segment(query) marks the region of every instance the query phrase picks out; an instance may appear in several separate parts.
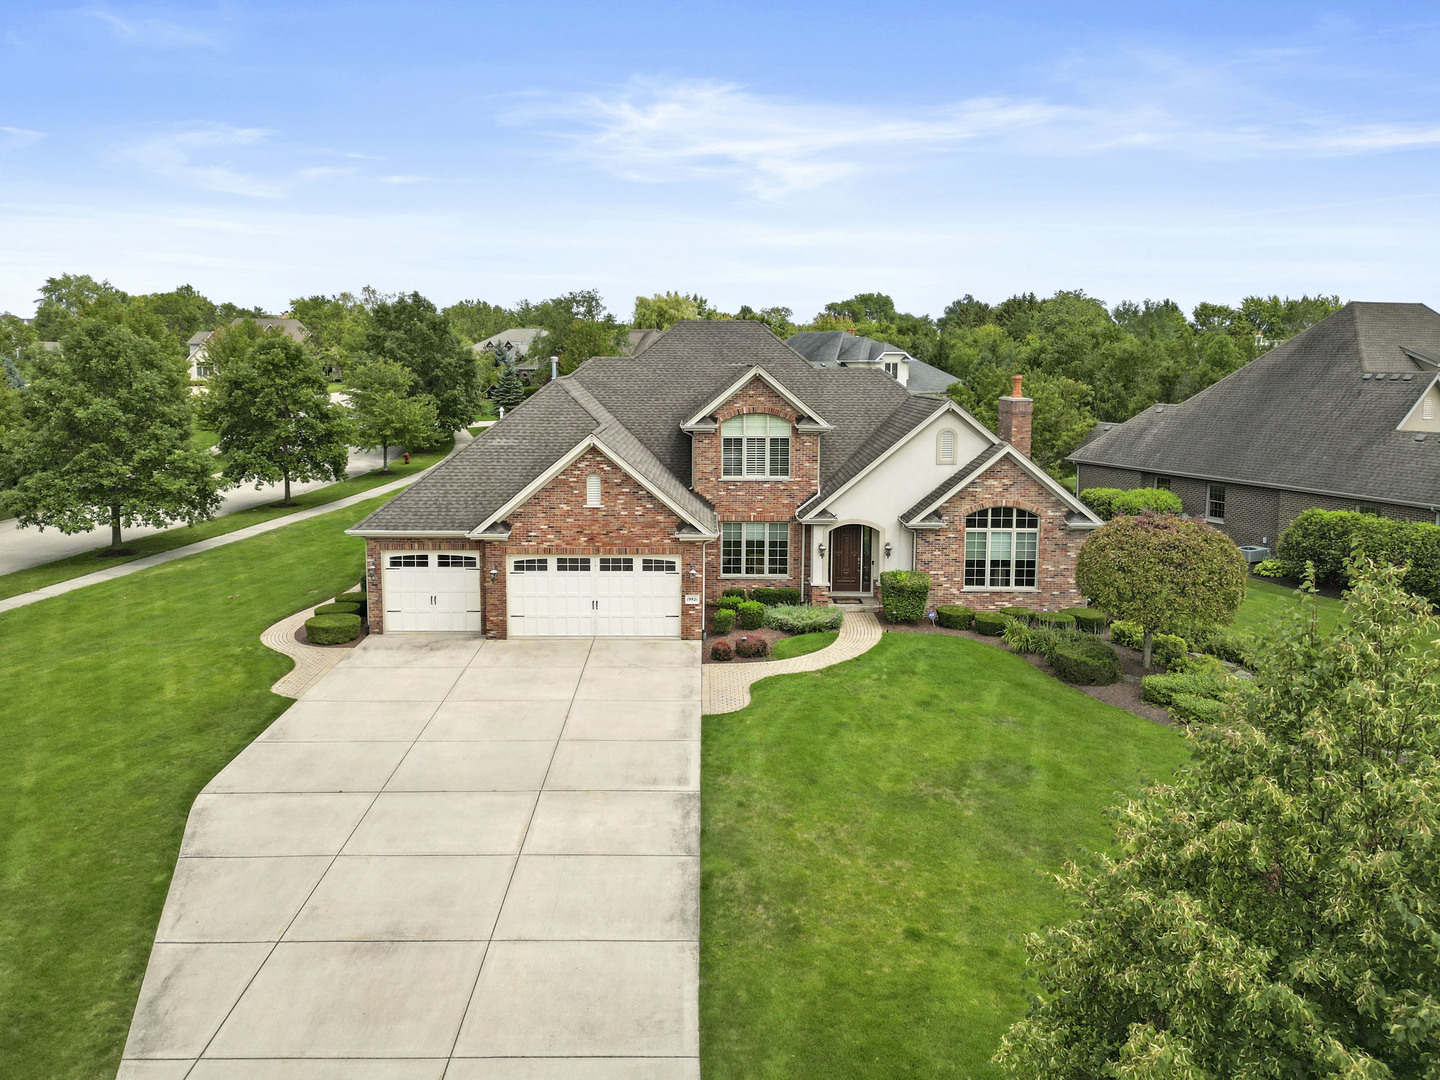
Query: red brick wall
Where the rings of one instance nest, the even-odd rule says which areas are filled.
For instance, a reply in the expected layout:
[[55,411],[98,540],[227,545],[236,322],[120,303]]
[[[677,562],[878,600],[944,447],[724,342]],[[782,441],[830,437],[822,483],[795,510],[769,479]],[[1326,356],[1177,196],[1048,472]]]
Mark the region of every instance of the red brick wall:
[[[592,447],[510,516],[511,533],[508,546],[492,544],[491,561],[500,565],[499,583],[504,581],[505,556],[622,554],[675,556],[681,560],[681,593],[698,592],[699,578],[690,576],[690,569],[700,570],[699,544],[674,539],[682,520],[610,459]],[[505,633],[504,589],[486,607],[486,629],[488,636],[503,637]],[[682,637],[699,638],[703,619],[702,607],[682,607]],[[602,507],[585,507],[587,478],[594,473],[602,477]]]
[[[790,480],[738,480],[722,478],[722,435],[717,432],[692,435],[692,456],[693,490],[712,503],[721,522],[747,521],[790,522],[790,573],[784,577],[746,578],[722,578],[720,574],[720,541],[709,544],[706,569],[706,598],[712,602],[724,588],[802,587],[800,567],[803,528],[793,520],[797,506],[814,494],[819,485],[819,434],[791,430]],[[763,413],[780,417],[794,424],[798,416],[794,408],[761,379],[754,378],[714,412],[719,421],[750,413]]]
[[1009,443],[1026,456],[1030,456],[1033,414],[1033,402],[1030,398],[1003,396],[998,401],[997,433],[1001,439]]
[[[1085,604],[1074,585],[1075,558],[1089,531],[1067,529],[1064,523],[1070,509],[1053,494],[1011,460],[1004,460],[941,507],[943,528],[916,532],[916,568],[931,574],[930,604],[960,603],[978,610],[994,610],[1011,605],[1051,611]],[[967,514],[991,506],[1008,506],[1028,510],[1040,518],[1038,547],[1037,590],[964,590],[964,525]]]

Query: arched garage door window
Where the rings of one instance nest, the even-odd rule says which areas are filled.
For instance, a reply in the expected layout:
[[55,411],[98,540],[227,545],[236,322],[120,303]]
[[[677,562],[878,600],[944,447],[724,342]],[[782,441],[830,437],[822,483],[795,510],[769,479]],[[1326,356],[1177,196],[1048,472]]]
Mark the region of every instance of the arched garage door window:
[[1035,588],[1038,545],[1038,516],[1028,511],[1009,507],[994,507],[977,511],[967,516],[965,536],[965,586],[976,588]]

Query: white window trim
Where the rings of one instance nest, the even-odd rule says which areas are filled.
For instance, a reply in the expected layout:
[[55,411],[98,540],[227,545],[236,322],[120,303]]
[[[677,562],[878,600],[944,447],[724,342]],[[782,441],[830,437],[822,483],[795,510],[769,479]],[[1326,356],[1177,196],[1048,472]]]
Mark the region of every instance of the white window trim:
[[598,508],[603,507],[602,493],[603,489],[601,476],[597,473],[592,473],[587,476],[586,483],[586,499],[584,506],[588,508]]
[[[1040,592],[1040,552],[1039,545],[1041,522],[1037,513],[1035,529],[1022,529],[1017,527],[972,529],[967,526],[962,540],[961,565],[962,592],[990,593],[1036,593]],[[990,536],[994,533],[1008,533],[1011,538],[1009,561],[1012,581],[1015,575],[1015,538],[1019,533],[1033,533],[1036,541],[1035,558],[1035,584],[1023,586],[1015,585],[964,585],[965,563],[969,560],[964,547],[971,533],[984,533],[986,540],[985,570],[987,581],[990,575]],[[1016,511],[1030,513],[1018,507],[1011,507]],[[984,507],[989,510],[1006,507]]]
[[[721,480],[725,482],[740,481],[787,481],[792,479],[791,466],[794,451],[793,425],[781,417],[765,413],[747,413],[728,418],[719,425],[721,444]],[[725,473],[725,442],[726,438],[741,439],[741,474]],[[748,447],[744,444],[751,439],[764,439],[764,473],[748,473]],[[782,439],[786,440],[786,472],[782,474],[772,474],[768,472],[773,440]],[[751,417],[763,417],[767,420],[765,433],[751,434],[744,431]],[[726,425],[732,425],[740,420],[741,434],[726,434]],[[785,430],[783,436],[777,432],[778,425],[784,425]]]
[[1205,519],[1206,523],[1225,524],[1225,516],[1216,517],[1211,514],[1211,507],[1214,501],[1211,494],[1215,488],[1219,488],[1223,494],[1220,500],[1224,509],[1228,512],[1228,492],[1226,484],[1207,483],[1205,498]]
[[[719,553],[720,577],[728,579],[757,580],[789,580],[793,578],[794,560],[793,545],[788,522],[721,522],[719,529]],[[763,573],[757,574],[743,572],[745,549],[744,526],[751,524],[763,524],[767,526],[765,564],[768,568],[770,561],[770,549],[769,526],[777,524],[785,525],[786,534],[786,554],[787,572],[780,574]],[[725,525],[737,525],[741,527],[741,573],[726,573],[724,567]]]

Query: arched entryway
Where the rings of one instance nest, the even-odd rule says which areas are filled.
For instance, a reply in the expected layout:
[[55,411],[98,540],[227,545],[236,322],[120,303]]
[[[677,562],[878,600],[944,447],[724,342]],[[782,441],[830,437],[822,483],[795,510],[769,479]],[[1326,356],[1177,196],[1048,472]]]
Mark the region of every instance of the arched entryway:
[[874,553],[875,529],[859,524],[849,524],[832,528],[828,535],[829,588],[832,596],[848,594],[867,595],[873,591]]

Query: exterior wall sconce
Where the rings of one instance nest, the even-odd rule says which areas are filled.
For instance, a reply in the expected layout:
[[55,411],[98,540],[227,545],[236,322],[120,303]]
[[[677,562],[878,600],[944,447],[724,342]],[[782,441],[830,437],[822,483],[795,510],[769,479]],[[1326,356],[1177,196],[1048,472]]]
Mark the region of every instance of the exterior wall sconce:
[[822,540],[818,546],[818,556],[824,559],[826,551],[826,543]]
[[490,584],[494,585],[498,577],[499,570],[497,566],[492,566],[489,571]]
[[887,559],[892,555],[892,543],[888,541],[884,545],[884,553]]

